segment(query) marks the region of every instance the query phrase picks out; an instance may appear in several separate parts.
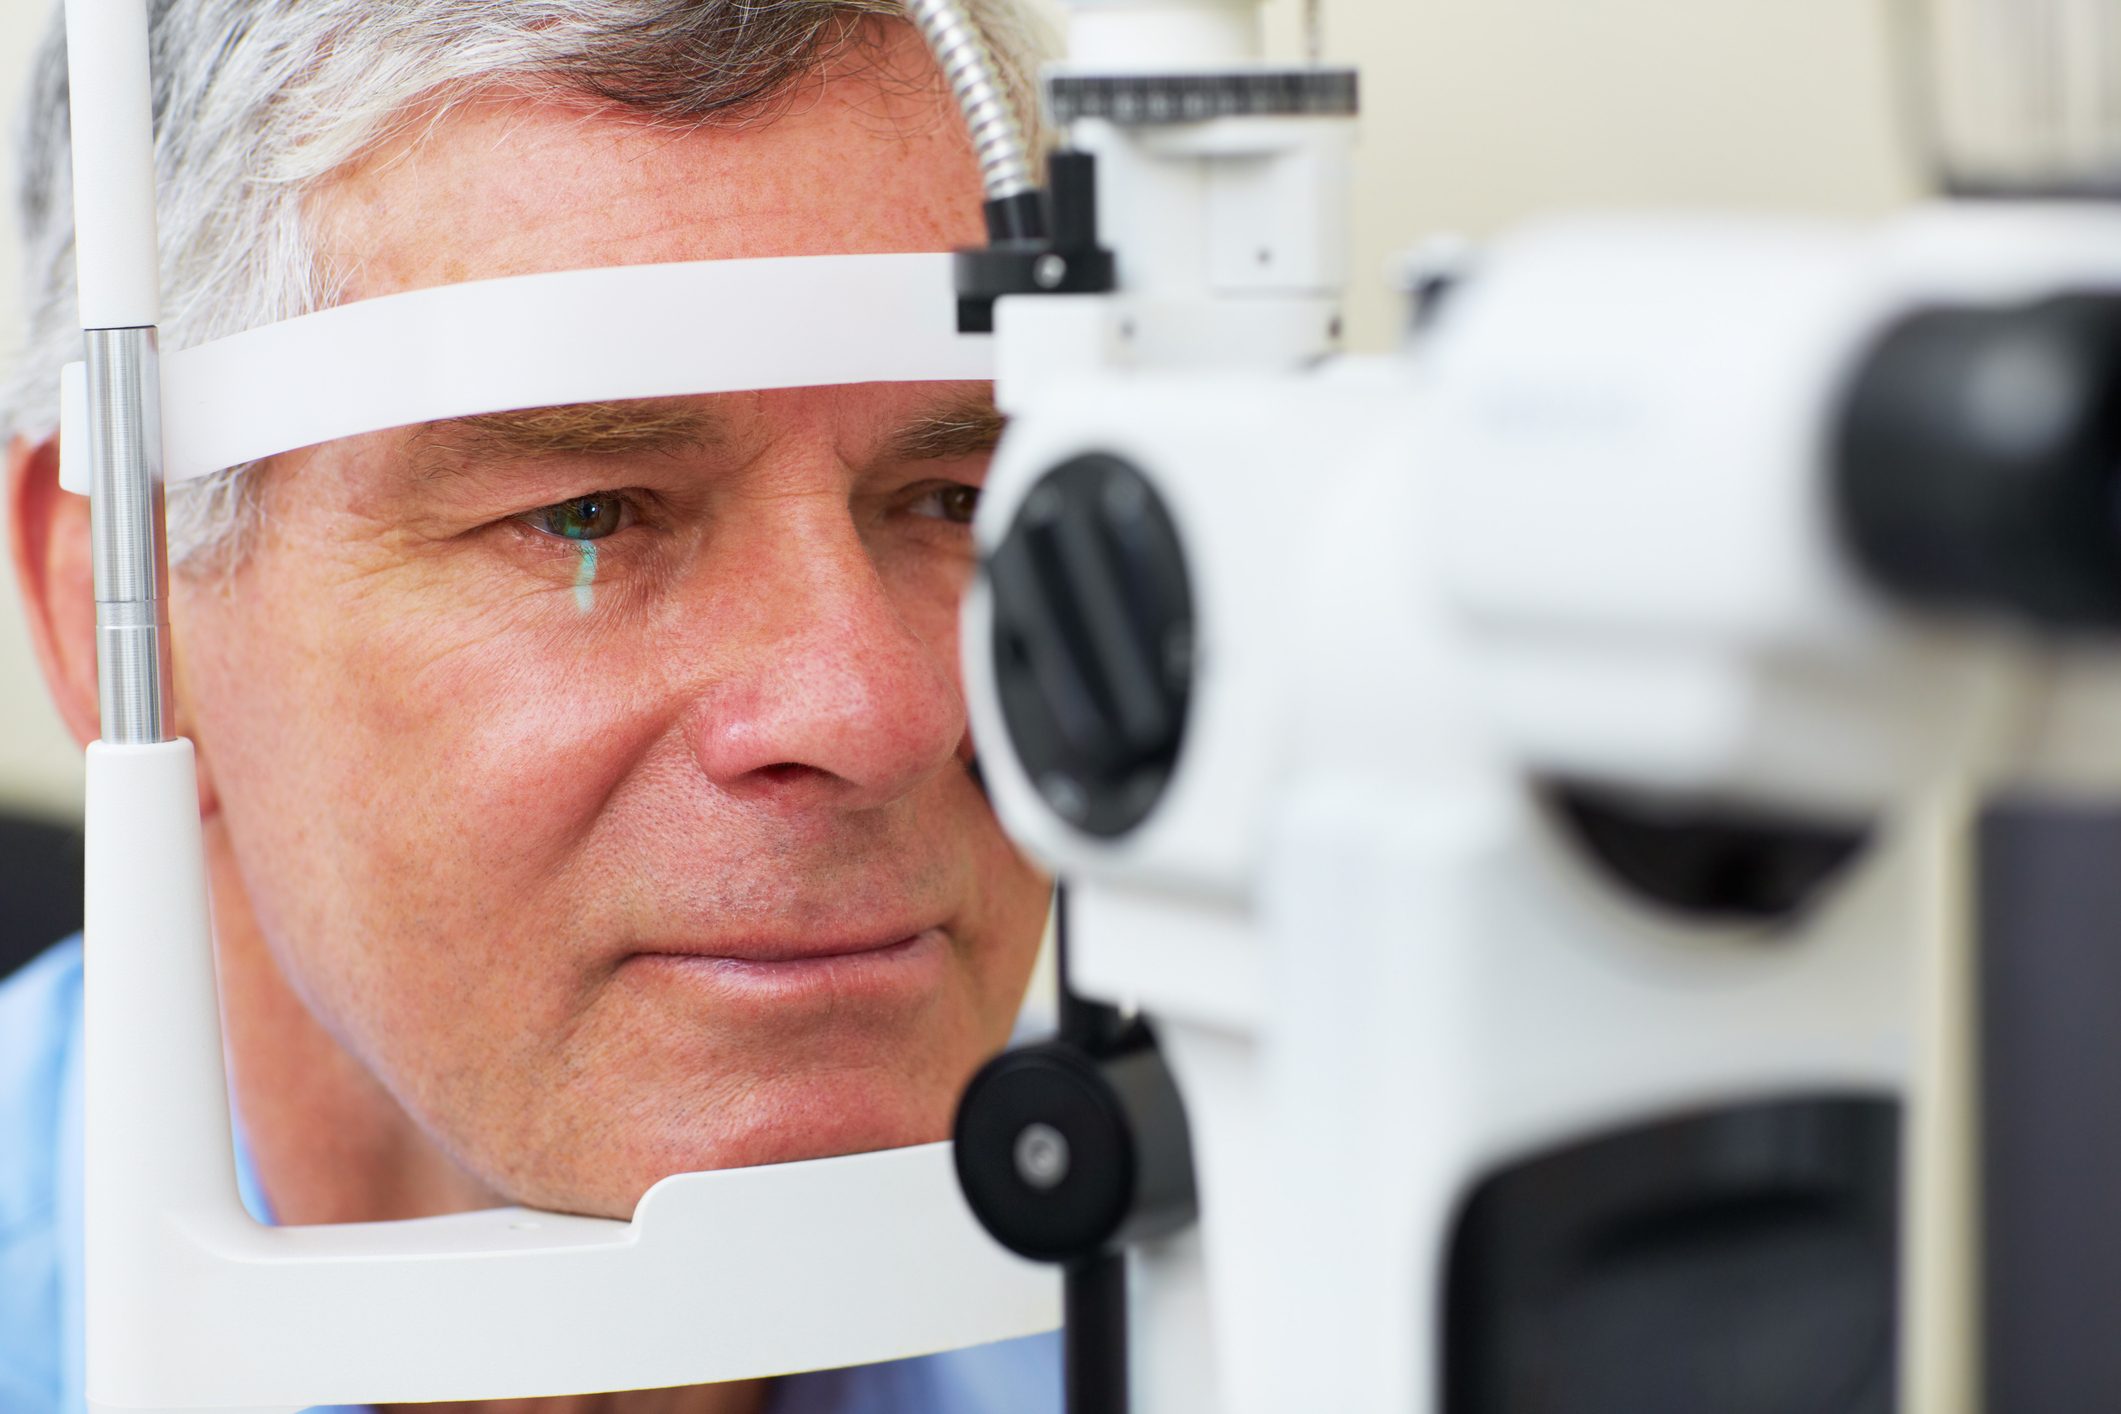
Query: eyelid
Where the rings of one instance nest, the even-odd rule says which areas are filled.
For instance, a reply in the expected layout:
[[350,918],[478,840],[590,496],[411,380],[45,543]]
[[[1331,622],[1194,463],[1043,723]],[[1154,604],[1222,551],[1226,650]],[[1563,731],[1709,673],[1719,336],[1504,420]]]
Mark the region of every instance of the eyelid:
[[938,501],[941,497],[960,492],[969,494],[976,509],[982,488],[978,484],[949,480],[937,480],[917,484],[910,488],[902,504],[908,512],[921,518],[957,525],[967,525],[970,521],[961,521],[947,514],[930,514],[916,508],[927,502]]
[[[641,495],[634,490],[597,488],[549,502],[515,513],[506,519],[522,525],[541,539],[571,546],[596,543],[610,539],[643,521]],[[570,536],[546,528],[539,520],[551,513],[560,511],[575,503],[590,499],[614,501],[618,509],[618,523],[610,530],[599,536]]]

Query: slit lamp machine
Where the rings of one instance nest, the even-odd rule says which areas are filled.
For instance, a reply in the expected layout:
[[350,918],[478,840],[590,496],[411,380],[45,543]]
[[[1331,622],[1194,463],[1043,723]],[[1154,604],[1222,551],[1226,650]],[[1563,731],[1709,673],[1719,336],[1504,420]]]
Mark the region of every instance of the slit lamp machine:
[[[967,252],[616,267],[448,286],[341,306],[184,350],[160,351],[146,10],[142,0],[68,0],[83,358],[64,385],[65,481],[92,499],[103,738],[88,749],[88,1359],[98,1411],[262,1410],[631,1390],[872,1362],[1046,1330],[1065,1319],[1070,1410],[1171,1414],[1322,1409],[1420,1414],[1789,1414],[2110,1408],[2121,1398],[2121,1121],[2112,915],[2121,900],[2121,218],[2112,147],[1984,146],[1959,109],[1936,120],[1948,199],[1886,223],[1622,215],[1541,222],[1425,273],[1395,353],[1341,351],[1357,75],[1266,60],[1250,0],[1079,0],[1043,96],[1062,148],[1034,154],[954,0],[912,0],[980,151],[991,242]],[[970,1084],[950,1144],[664,1179],[625,1223],[512,1208],[416,1222],[268,1229],[237,1201],[191,750],[171,733],[163,486],[340,436],[446,417],[574,402],[884,380],[991,377],[1010,421],[975,523],[984,569],[965,606],[964,669],[985,783],[1005,827],[1063,881],[1061,1035],[996,1058]],[[1974,996],[1980,1143],[1943,1145],[1938,988],[1956,974]],[[2027,25],[2086,4],[1936,5],[1938,54],[1974,23]],[[1924,1244],[1979,1255],[1975,1298],[1933,1298]],[[1992,83],[2075,102],[2085,68],[2008,70]],[[728,337],[698,342],[662,315],[712,306]]]

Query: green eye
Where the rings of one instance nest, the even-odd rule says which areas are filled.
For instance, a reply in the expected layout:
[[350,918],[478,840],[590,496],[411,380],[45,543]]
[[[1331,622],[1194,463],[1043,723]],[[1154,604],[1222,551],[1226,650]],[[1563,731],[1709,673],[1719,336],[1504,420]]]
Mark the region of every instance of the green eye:
[[625,502],[615,493],[599,492],[565,501],[527,513],[523,518],[533,527],[556,537],[579,541],[595,541],[611,535],[623,526]]

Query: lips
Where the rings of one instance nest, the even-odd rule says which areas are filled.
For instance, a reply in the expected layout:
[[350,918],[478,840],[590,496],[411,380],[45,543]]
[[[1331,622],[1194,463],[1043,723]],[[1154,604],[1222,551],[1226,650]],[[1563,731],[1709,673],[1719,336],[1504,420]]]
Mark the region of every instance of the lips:
[[927,933],[940,933],[939,924],[854,937],[808,935],[779,938],[744,938],[652,945],[635,949],[636,956],[682,958],[760,964],[794,963],[880,954],[906,948]]
[[850,1007],[863,1014],[894,1015],[930,1004],[948,985],[950,951],[948,935],[938,926],[912,932],[843,937],[721,939],[633,952],[621,969],[675,998],[691,998],[711,1004],[723,1018],[748,1010],[763,1022],[809,1006],[846,1016]]

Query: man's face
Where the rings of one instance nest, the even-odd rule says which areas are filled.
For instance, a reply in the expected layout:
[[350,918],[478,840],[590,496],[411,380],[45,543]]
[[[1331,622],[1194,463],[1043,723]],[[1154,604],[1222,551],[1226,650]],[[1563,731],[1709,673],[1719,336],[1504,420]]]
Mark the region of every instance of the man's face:
[[[815,1156],[941,1138],[963,1079],[1009,1033],[1047,908],[1045,882],[1011,850],[975,785],[957,667],[957,607],[974,562],[965,519],[994,432],[984,384],[881,384],[689,398],[473,420],[352,438],[281,459],[265,473],[262,529],[227,582],[203,575],[179,583],[180,690],[250,909],[290,982],[325,1025],[466,1168],[515,1199],[622,1215],[653,1180],[676,1171]],[[978,189],[967,147],[943,101],[850,72],[765,125],[678,133],[592,106],[496,99],[456,110],[414,146],[379,155],[321,193],[312,214],[349,299],[497,275],[650,261],[944,249],[979,239]],[[705,340],[722,337],[705,308],[670,311]]]

